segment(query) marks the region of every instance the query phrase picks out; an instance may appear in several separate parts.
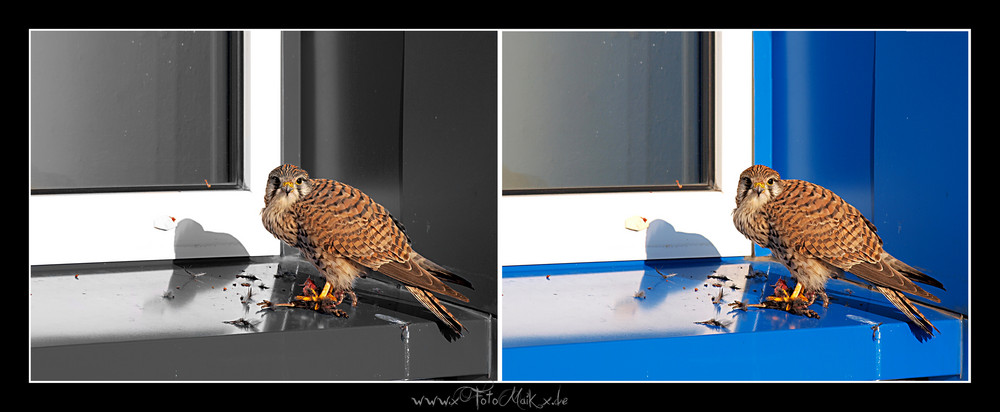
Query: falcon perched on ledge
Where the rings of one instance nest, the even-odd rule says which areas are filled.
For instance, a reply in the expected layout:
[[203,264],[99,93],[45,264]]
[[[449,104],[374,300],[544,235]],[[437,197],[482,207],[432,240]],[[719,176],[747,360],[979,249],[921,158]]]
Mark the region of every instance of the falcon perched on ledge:
[[471,287],[470,282],[425,258],[413,250],[401,224],[380,205],[356,188],[336,181],[324,179],[311,179],[306,171],[294,165],[286,164],[276,168],[269,174],[265,196],[265,206],[261,213],[264,227],[277,238],[301,251],[304,256],[316,266],[326,279],[322,292],[316,296],[300,296],[295,299],[316,301],[315,308],[330,311],[344,300],[345,295],[352,297],[352,305],[357,305],[357,298],[352,290],[354,282],[366,269],[380,272],[402,283],[413,296],[459,337],[464,327],[431,292],[452,297],[465,302],[470,300],[441,281]]
[[796,314],[815,314],[806,308],[820,296],[825,307],[829,302],[824,290],[827,279],[849,272],[870,283],[914,323],[929,334],[938,329],[926,319],[904,293],[922,297],[938,303],[940,299],[913,283],[917,282],[944,289],[940,282],[895,258],[883,250],[883,241],[876,233],[876,227],[855,208],[831,191],[816,184],[799,180],[783,180],[775,170],[755,164],[741,173],[736,198],[737,207],[733,212],[734,224],[739,231],[756,244],[769,249],[777,260],[787,267],[797,282],[792,294],[781,293],[768,298],[770,304],[764,307],[778,307]]

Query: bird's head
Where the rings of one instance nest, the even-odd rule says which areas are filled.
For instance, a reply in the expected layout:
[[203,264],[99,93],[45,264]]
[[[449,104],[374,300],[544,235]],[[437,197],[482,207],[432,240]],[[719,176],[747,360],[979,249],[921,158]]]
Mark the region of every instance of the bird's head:
[[306,196],[311,192],[313,183],[306,171],[294,165],[288,164],[284,164],[272,170],[268,177],[265,195],[265,204],[270,206],[274,202],[279,202],[274,205],[285,208]]
[[760,165],[755,165],[748,168],[741,173],[736,197],[736,201],[738,208],[746,205],[756,208],[766,203],[777,196],[782,190],[782,182],[779,174],[774,170],[766,166]]

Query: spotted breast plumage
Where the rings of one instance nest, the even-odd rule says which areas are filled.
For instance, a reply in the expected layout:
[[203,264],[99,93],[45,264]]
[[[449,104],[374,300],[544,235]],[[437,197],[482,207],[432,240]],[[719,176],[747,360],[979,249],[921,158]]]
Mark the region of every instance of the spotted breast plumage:
[[892,256],[883,249],[883,242],[876,232],[876,227],[855,208],[833,192],[821,186],[802,180],[782,179],[774,169],[755,164],[741,173],[733,218],[737,229],[754,243],[771,250],[773,257],[787,267],[798,283],[791,295],[769,297],[773,301],[787,302],[786,310],[803,307],[813,303],[817,296],[822,297],[824,308],[829,302],[824,290],[827,279],[849,272],[870,283],[873,289],[881,293],[916,325],[928,333],[936,329],[904,294],[909,294],[940,303],[940,299],[914,283],[918,282],[943,289],[943,285],[938,281]]
[[312,179],[306,171],[296,166],[287,164],[275,168],[268,177],[264,208],[261,214],[264,227],[277,238],[301,251],[302,255],[316,266],[326,279],[326,284],[316,300],[332,299],[335,305],[340,303],[346,295],[351,297],[353,306],[357,304],[357,298],[353,290],[354,281],[367,270],[377,271],[402,283],[413,296],[455,334],[460,335],[464,327],[432,293],[436,293],[466,302],[470,300],[443,282],[472,287],[468,281],[424,257],[412,249],[410,241],[402,226],[384,207],[356,188],[340,182],[324,179]]

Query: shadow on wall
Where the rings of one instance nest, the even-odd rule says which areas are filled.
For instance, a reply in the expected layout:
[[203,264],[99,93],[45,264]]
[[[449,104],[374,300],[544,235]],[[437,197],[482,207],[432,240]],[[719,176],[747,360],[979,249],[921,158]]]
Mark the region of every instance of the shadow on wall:
[[242,243],[233,236],[226,233],[205,231],[202,225],[191,219],[181,219],[175,229],[174,245],[175,251],[175,259],[179,260],[206,257],[249,257],[248,253]]
[[[174,247],[175,251],[174,270],[165,293],[171,306],[181,306],[191,301],[196,294],[230,286],[239,274],[245,271],[249,264],[249,254],[243,245],[233,236],[226,233],[205,231],[202,225],[192,219],[181,219],[175,229]],[[221,262],[217,259],[212,259],[212,263],[195,261],[196,258],[217,257],[225,258]]]
[[656,219],[651,222],[646,230],[646,239],[645,244],[647,260],[670,258],[693,257],[720,257],[719,250],[706,238],[699,234],[693,233],[677,232],[672,225],[661,219]]

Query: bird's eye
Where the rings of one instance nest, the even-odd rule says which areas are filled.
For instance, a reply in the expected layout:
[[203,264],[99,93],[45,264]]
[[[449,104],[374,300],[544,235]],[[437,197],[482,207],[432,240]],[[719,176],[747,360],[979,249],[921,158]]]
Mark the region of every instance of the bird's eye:
[[300,177],[296,179],[296,183],[298,184],[302,184],[303,180],[304,179]]
[[767,181],[768,186],[769,185],[772,185],[774,183],[774,179],[773,178],[769,178]]

